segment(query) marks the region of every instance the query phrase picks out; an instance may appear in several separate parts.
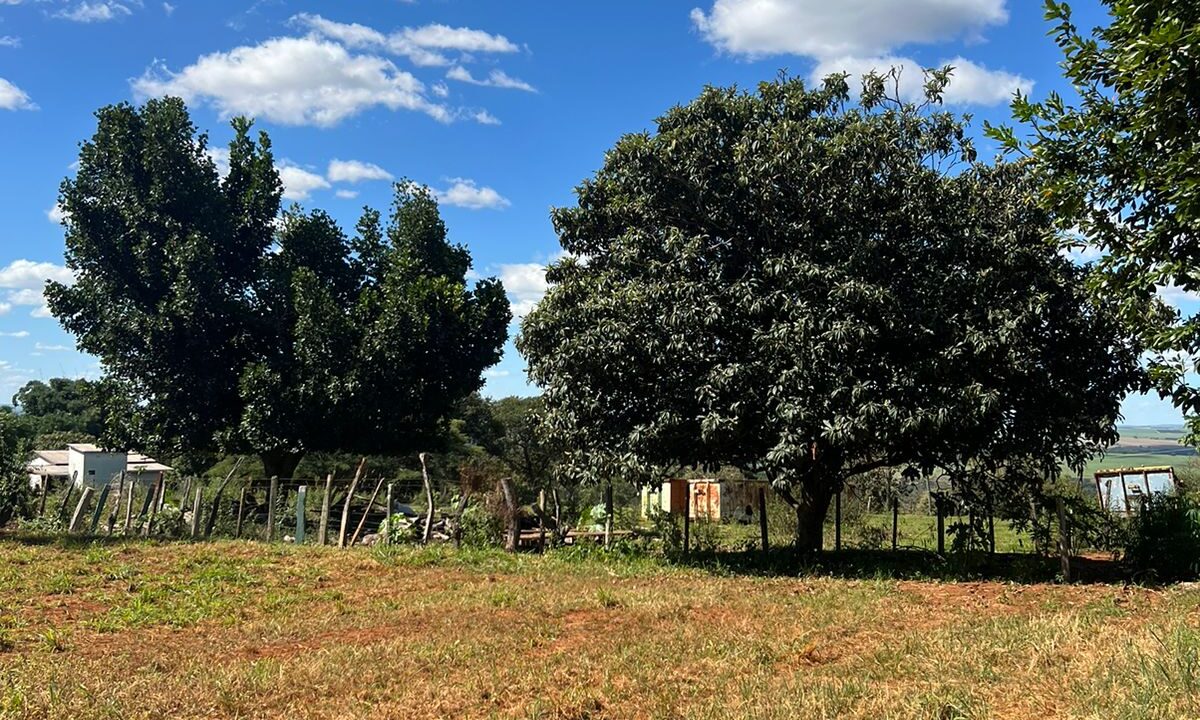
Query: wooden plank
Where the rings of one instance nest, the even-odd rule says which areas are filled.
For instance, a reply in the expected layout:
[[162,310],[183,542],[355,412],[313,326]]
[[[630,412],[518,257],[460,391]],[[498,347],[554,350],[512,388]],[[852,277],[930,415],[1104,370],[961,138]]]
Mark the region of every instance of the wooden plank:
[[342,511],[339,533],[338,547],[344,549],[349,521],[349,514],[352,501],[366,463],[366,458],[362,457],[346,496]]
[[322,500],[320,521],[318,539],[318,544],[322,546],[326,545],[328,525],[330,511],[333,475],[329,473],[326,478]]
[[100,494],[93,513],[89,528],[89,534],[96,534],[104,510],[106,506],[108,497],[110,493],[110,489],[111,483],[105,485]]
[[275,534],[275,510],[278,493],[278,483],[279,477],[273,476],[270,480],[268,498],[267,535],[267,542],[273,542]]
[[190,526],[190,536],[193,540],[199,535],[200,531],[201,506],[202,500],[202,487],[196,487],[195,489]]
[[306,528],[306,515],[305,510],[307,490],[307,486],[298,486],[296,505],[296,523],[294,539],[294,543],[297,545],[304,545]]
[[85,486],[82,492],[68,528],[68,533],[74,533],[78,529],[86,504],[91,497],[94,491],[90,486]]

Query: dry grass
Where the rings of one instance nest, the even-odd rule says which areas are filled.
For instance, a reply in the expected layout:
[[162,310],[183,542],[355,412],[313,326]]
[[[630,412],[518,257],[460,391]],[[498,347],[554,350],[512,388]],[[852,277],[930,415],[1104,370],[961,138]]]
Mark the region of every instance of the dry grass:
[[1098,585],[1078,586],[727,576],[640,560],[398,550],[387,555],[230,542],[196,545],[121,544],[89,546],[32,545],[0,540],[0,718],[1020,718],[1192,718],[1200,716],[1200,592]]

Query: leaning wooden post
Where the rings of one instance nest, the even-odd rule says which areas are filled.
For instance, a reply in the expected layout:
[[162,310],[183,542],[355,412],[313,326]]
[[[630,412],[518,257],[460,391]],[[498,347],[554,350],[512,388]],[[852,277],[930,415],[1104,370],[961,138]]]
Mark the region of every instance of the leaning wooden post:
[[366,458],[362,457],[346,496],[342,511],[339,533],[338,548],[344,548],[349,522],[349,513],[354,493],[361,478],[362,472],[366,463]]
[[244,485],[241,489],[240,494],[235,529],[235,539],[240,539],[242,534],[244,512],[247,490],[247,489]]
[[333,475],[329,473],[326,480],[322,500],[318,539],[318,545],[324,546],[327,541],[327,530],[330,511],[331,495]]
[[93,488],[89,486],[85,486],[82,492],[68,528],[68,533],[73,533],[77,530],[85,509],[86,504],[94,492]]
[[196,487],[195,489],[190,526],[190,536],[193,540],[199,535],[200,531],[201,501],[202,503],[202,487]]
[[840,551],[842,547],[842,491],[839,489],[835,494],[835,551]]
[[100,494],[94,510],[89,528],[89,534],[96,534],[102,514],[107,502],[108,497],[110,493],[110,484],[106,484]]
[[768,522],[767,518],[765,489],[760,487],[758,495],[759,518],[761,541],[761,546],[764,554],[768,554],[769,549]]
[[129,492],[127,496],[123,526],[123,534],[127,534],[131,526],[132,516],[132,509],[137,483],[137,478],[130,479],[130,485]]
[[306,502],[307,486],[302,485],[298,487],[296,502],[296,525],[294,538],[294,543],[297,545],[304,545],[306,528],[306,517],[305,508]]
[[545,519],[546,497],[545,490],[541,489],[538,495],[538,517],[539,539],[539,550],[544,553],[546,548],[546,536]]
[[46,474],[41,477],[40,497],[38,515],[40,517],[44,516],[50,479]]
[[69,508],[69,502],[74,490],[78,473],[76,472],[72,474],[62,501],[59,508],[58,516],[63,524],[68,521],[67,513]]
[[228,484],[242,463],[243,458],[239,456],[233,468],[220,483],[211,503],[204,530],[204,538],[210,538],[215,528],[216,521],[219,511],[220,502],[224,492]]
[[115,526],[117,517],[119,515],[124,491],[126,472],[122,471],[119,477],[117,492],[111,512],[108,515],[106,522],[106,535],[111,536]]
[[891,506],[892,504],[892,550],[895,551],[898,549],[898,519],[899,499],[893,496]]
[[378,496],[384,480],[380,477],[365,508],[354,533],[350,541],[352,547],[357,541],[365,525],[367,518],[373,507]]
[[269,486],[267,526],[267,541],[270,542],[274,541],[275,527],[275,516],[278,491],[278,476],[272,476]]
[[1062,497],[1057,497],[1056,502],[1059,530],[1058,544],[1060,556],[1061,570],[1064,582],[1071,583],[1070,549],[1070,533],[1067,518],[1065,504]]
[[165,483],[163,475],[160,473],[147,497],[149,504],[149,510],[148,514],[144,511],[139,517],[146,515],[147,519],[143,529],[142,536],[147,537],[151,536],[153,522],[156,516],[161,497],[165,491],[164,488]]
[[[430,541],[432,536],[432,528],[434,513],[434,503],[432,487],[427,470],[426,453],[421,452],[419,456],[421,467],[423,484],[424,488],[427,506],[425,520],[422,537],[422,543],[427,545]],[[512,500],[507,495],[505,500]],[[510,513],[513,511],[510,506]],[[515,515],[512,521],[515,522]]]

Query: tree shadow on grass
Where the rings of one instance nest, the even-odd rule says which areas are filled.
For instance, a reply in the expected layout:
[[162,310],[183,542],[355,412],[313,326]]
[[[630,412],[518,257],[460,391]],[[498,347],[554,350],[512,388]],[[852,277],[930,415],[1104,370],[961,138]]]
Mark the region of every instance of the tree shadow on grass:
[[[773,548],[767,553],[753,550],[734,552],[696,552],[674,558],[677,564],[722,574],[762,576],[820,576],[845,579],[903,579],[959,581],[995,581],[1027,584],[1062,582],[1060,558],[1032,554],[968,552],[940,556],[932,552],[914,549],[884,550],[845,549],[840,551],[826,551],[818,555],[799,555],[790,548]],[[1127,571],[1118,560],[1090,556],[1071,558],[1071,581],[1078,583],[1122,584],[1128,582]]]

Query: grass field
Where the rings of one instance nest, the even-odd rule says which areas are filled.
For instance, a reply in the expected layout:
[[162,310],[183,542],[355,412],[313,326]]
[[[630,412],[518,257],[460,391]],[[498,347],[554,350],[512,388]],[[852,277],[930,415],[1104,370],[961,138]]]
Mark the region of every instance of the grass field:
[[1200,591],[1113,586],[764,576],[671,566],[653,557],[555,553],[543,556],[403,549],[380,553],[228,542],[205,544],[38,545],[0,540],[0,718],[1196,718],[1200,712]]

